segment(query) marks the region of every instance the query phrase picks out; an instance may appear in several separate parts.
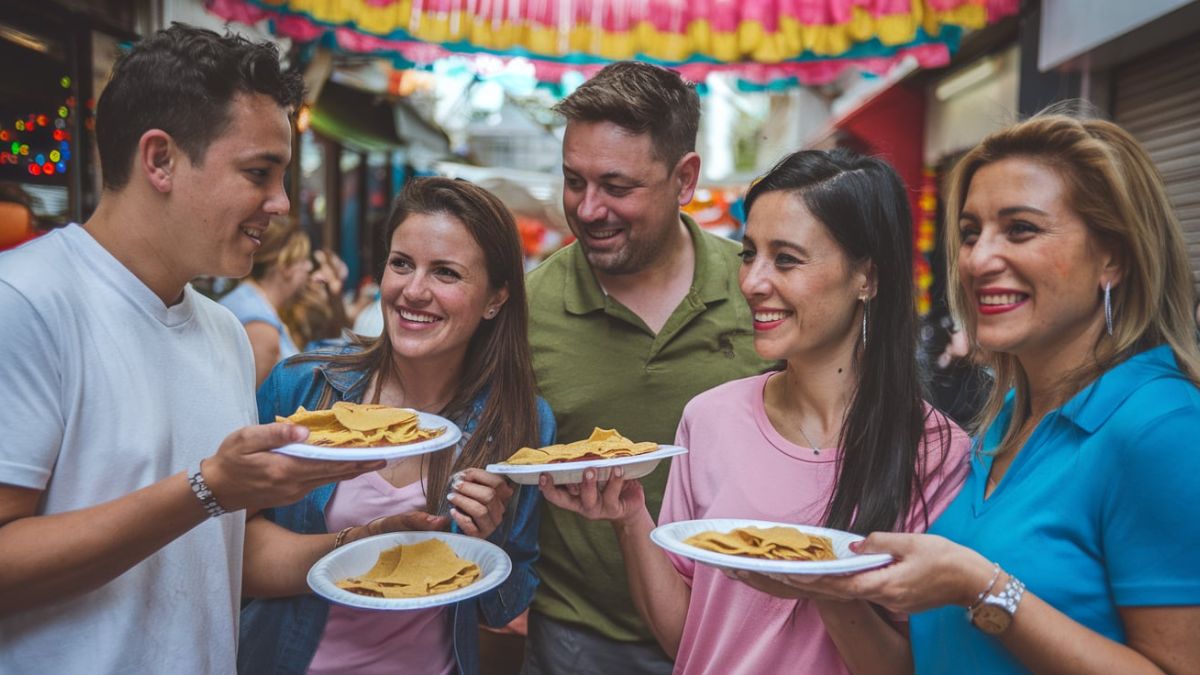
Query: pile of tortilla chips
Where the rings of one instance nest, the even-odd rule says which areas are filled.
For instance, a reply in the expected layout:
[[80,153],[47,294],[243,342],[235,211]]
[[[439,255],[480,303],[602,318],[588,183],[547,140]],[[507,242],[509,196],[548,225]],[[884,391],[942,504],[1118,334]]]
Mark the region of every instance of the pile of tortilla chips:
[[476,581],[481,575],[480,569],[475,563],[458,557],[447,543],[438,539],[430,539],[420,543],[409,545],[401,545],[382,551],[372,569],[360,576],[347,578],[336,582],[336,586],[356,594],[383,598],[409,598],[440,594],[464,587]]
[[684,543],[703,549],[727,554],[774,560],[789,560],[816,561],[837,559],[831,539],[817,535],[808,535],[789,527],[772,527],[768,528],[746,527],[735,529],[727,533],[705,531],[688,538]]
[[431,439],[443,434],[446,428],[426,429],[418,427],[418,416],[414,411],[372,404],[358,404],[338,401],[330,410],[309,411],[302,407],[289,417],[276,417],[276,422],[288,422],[309,427],[310,433],[305,442],[310,445],[336,447],[366,447],[398,445]]
[[588,439],[566,444],[557,444],[539,448],[522,448],[502,463],[512,465],[531,465],[626,457],[648,453],[658,449],[658,444],[651,442],[636,443],[622,436],[614,429],[605,429],[595,428]]

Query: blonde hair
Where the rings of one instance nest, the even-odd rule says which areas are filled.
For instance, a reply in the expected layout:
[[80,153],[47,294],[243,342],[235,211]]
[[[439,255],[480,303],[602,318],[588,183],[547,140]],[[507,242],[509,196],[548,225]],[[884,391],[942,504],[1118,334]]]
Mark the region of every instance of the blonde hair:
[[263,235],[260,247],[255,254],[251,275],[252,279],[261,280],[273,267],[285,268],[297,262],[308,258],[311,252],[311,243],[307,234],[290,218],[276,217],[271,219]]
[[[1094,347],[1092,361],[1066,378],[1058,392],[1061,403],[1102,373],[1135,354],[1165,343],[1171,346],[1181,371],[1195,383],[1200,384],[1200,352],[1195,337],[1192,279],[1182,232],[1158,171],[1138,141],[1117,125],[1100,119],[1084,119],[1064,114],[1044,113],[990,135],[960,160],[951,174],[947,191],[945,236],[951,309],[964,320],[970,334],[975,335],[977,314],[958,278],[960,244],[959,218],[973,176],[981,167],[1008,158],[1025,158],[1042,163],[1058,172],[1067,187],[1066,201],[1088,228],[1118,256],[1122,278],[1112,289],[1113,335],[1102,334]],[[1013,417],[995,454],[1006,452],[1029,415],[1030,395],[1027,377],[1016,357],[1007,353],[983,353],[995,373],[995,384],[974,428],[982,432],[996,420],[1009,389],[1015,389]]]

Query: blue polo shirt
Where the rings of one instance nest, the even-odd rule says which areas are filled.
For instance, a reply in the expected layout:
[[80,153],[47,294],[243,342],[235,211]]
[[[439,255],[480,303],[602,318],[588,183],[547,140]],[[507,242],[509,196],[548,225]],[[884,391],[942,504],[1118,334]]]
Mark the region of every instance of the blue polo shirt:
[[[1041,421],[990,498],[984,499],[985,484],[993,458],[987,453],[998,445],[1011,418],[1012,393],[999,417],[983,436],[984,452],[975,454],[965,487],[929,531],[976,550],[1024,582],[1032,593],[1086,627],[1116,641],[1126,642],[1118,607],[1127,606],[1200,605],[1200,392],[1181,372],[1169,346],[1160,346],[1132,357],[1107,372]],[[910,633],[917,673],[1028,673],[996,639],[972,627],[961,607],[948,606],[911,616]]]

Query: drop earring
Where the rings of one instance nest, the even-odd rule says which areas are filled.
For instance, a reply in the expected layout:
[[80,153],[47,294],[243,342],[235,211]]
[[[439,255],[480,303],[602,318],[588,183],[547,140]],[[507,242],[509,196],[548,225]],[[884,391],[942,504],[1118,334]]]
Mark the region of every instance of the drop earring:
[[1112,337],[1113,334],[1113,320],[1111,300],[1111,281],[1107,281],[1104,290],[1104,300],[1103,298],[1107,334]]
[[865,348],[867,344],[867,327],[868,301],[865,297],[860,298],[863,304],[862,333],[862,339],[863,347]]

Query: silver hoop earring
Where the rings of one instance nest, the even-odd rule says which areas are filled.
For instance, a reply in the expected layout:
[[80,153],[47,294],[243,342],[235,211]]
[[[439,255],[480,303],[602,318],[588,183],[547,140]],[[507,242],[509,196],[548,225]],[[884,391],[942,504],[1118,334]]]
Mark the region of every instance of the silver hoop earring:
[[868,301],[865,297],[861,299],[863,303],[862,335],[862,339],[863,347],[865,348],[867,344],[867,323],[868,305]]
[[1113,336],[1113,320],[1111,300],[1111,281],[1107,281],[1105,286],[1104,293],[1104,307],[1107,332],[1109,336]]

